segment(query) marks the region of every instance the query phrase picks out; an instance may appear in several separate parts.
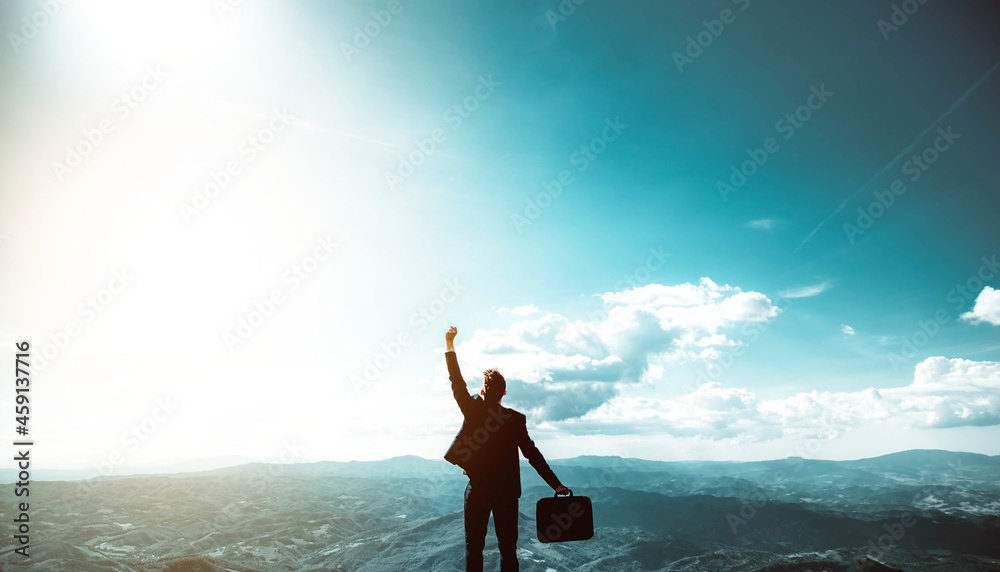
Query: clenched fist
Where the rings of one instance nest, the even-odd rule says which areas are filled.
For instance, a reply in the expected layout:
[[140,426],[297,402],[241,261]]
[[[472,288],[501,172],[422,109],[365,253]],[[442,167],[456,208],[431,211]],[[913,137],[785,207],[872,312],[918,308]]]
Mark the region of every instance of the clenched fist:
[[457,335],[457,329],[455,326],[451,326],[447,331],[445,335],[446,343],[446,351],[455,351],[454,346],[454,340]]

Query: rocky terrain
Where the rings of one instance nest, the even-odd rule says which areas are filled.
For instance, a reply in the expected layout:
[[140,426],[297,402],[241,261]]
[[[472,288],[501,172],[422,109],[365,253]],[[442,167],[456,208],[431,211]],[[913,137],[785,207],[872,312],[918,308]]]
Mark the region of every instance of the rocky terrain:
[[[659,462],[609,457],[582,457],[552,462],[561,479],[594,503],[596,530],[592,541],[542,545],[534,536],[534,501],[552,493],[529,467],[523,466],[519,551],[524,572],[603,571],[692,571],[828,572],[858,569],[853,563],[865,561],[864,570],[945,571],[1000,571],[1000,457],[941,451],[910,451],[872,459],[843,462],[796,459],[748,463]],[[466,481],[458,469],[442,461],[403,457],[384,461],[282,465],[251,464],[197,473],[127,477],[97,481],[40,481],[32,484],[31,567],[6,544],[0,562],[3,570],[204,571],[463,571],[462,493]],[[486,564],[498,568],[498,555],[491,525],[487,542]]]

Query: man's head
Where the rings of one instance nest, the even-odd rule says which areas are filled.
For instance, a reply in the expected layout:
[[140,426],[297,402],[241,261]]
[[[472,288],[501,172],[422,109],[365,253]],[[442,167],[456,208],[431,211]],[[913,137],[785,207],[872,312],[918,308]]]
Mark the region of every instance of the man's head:
[[480,392],[488,403],[499,403],[506,392],[506,383],[504,378],[496,368],[492,368],[484,371],[484,389]]

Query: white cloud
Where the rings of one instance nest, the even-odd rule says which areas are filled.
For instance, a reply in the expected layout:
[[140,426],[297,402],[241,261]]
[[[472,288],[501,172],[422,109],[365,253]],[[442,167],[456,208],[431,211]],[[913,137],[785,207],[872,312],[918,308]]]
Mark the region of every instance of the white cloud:
[[784,290],[778,293],[784,298],[800,298],[816,296],[822,293],[831,287],[831,282],[827,281],[822,283]]
[[779,311],[766,296],[727,285],[721,286],[706,277],[698,283],[669,286],[656,284],[603,294],[604,308],[590,314],[587,320],[571,320],[559,314],[549,313],[515,322],[506,329],[478,330],[458,347],[463,364],[468,364],[467,380],[473,386],[478,376],[468,376],[468,372],[498,366],[508,380],[508,402],[540,420],[558,421],[581,416],[614,398],[623,386],[636,385],[664,375],[652,361],[679,363],[700,359],[708,360],[719,354],[715,346],[731,346],[740,343],[725,334],[748,322],[764,322],[778,315]]
[[702,347],[719,346],[733,346],[738,345],[733,340],[729,339],[723,334],[712,334],[712,335],[703,337],[695,342],[695,345]]
[[746,227],[757,230],[770,231],[783,223],[777,219],[758,219],[747,222]]
[[512,308],[502,307],[498,308],[498,312],[503,313],[509,313],[520,316],[527,316],[539,313],[540,311],[534,304],[530,304]]
[[523,316],[533,315],[534,314],[539,313],[539,309],[535,305],[531,304],[532,305],[527,305],[516,307],[510,310],[512,314]]
[[[733,438],[749,432],[759,432],[762,425],[757,418],[758,400],[753,393],[743,389],[726,388],[717,383],[712,382],[705,384],[695,391],[673,400],[638,397],[616,397],[580,418],[561,423],[560,427],[571,433],[625,434],[630,433],[666,433],[680,437],[699,437],[711,439]],[[768,436],[778,436],[778,431],[770,430]]]
[[642,381],[645,382],[651,383],[662,378],[664,374],[665,370],[663,366],[659,364],[650,364],[644,374]]
[[[721,348],[744,344],[739,335],[746,324],[771,320],[781,312],[765,295],[703,278],[698,284],[652,285],[601,294],[604,307],[581,320],[538,310],[504,328],[476,331],[459,345],[459,354],[471,389],[476,390],[479,370],[498,366],[509,382],[505,403],[524,412],[548,430],[568,435],[663,435],[675,438],[694,438],[704,442],[728,440],[744,443],[803,437],[836,438],[873,423],[901,429],[927,429],[1000,425],[1000,363],[930,357],[916,366],[912,384],[902,387],[873,387],[859,391],[810,391],[765,400],[749,389],[707,382],[688,394],[670,398],[647,394],[664,385],[665,365],[717,359]],[[812,295],[829,287],[827,283],[791,292],[799,296]],[[843,323],[842,332],[853,336],[854,329]],[[979,301],[992,299],[990,291]]]
[[1000,325],[1000,290],[996,290],[990,286],[986,286],[979,294],[972,310],[961,315],[960,318],[976,324],[985,322],[994,325]]
[[804,392],[781,398],[763,400],[747,389],[724,387],[717,383],[707,383],[690,393],[674,399],[615,397],[582,417],[564,422],[559,426],[571,433],[627,434],[632,433],[663,433],[678,437],[694,436],[710,440],[740,438],[750,441],[765,441],[791,435],[827,438],[838,437],[865,423],[894,423],[902,427],[920,429],[1000,425],[1000,362],[981,362],[932,356],[916,366],[912,385],[892,388],[873,388],[852,392]]

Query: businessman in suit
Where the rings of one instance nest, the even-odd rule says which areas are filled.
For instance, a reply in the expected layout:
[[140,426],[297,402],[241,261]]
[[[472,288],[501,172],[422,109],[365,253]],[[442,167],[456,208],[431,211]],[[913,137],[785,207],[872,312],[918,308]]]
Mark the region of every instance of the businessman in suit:
[[495,369],[484,371],[484,387],[475,398],[470,395],[459,368],[454,346],[457,329],[453,326],[447,331],[445,356],[454,397],[464,416],[463,425],[445,456],[446,460],[461,467],[470,479],[465,492],[466,572],[479,572],[483,570],[483,551],[489,518],[492,512],[501,558],[501,572],[518,572],[518,564],[516,556],[518,503],[521,492],[518,449],[543,479],[559,494],[569,494],[569,489],[562,485],[528,435],[525,415],[499,404],[506,393],[505,378]]

